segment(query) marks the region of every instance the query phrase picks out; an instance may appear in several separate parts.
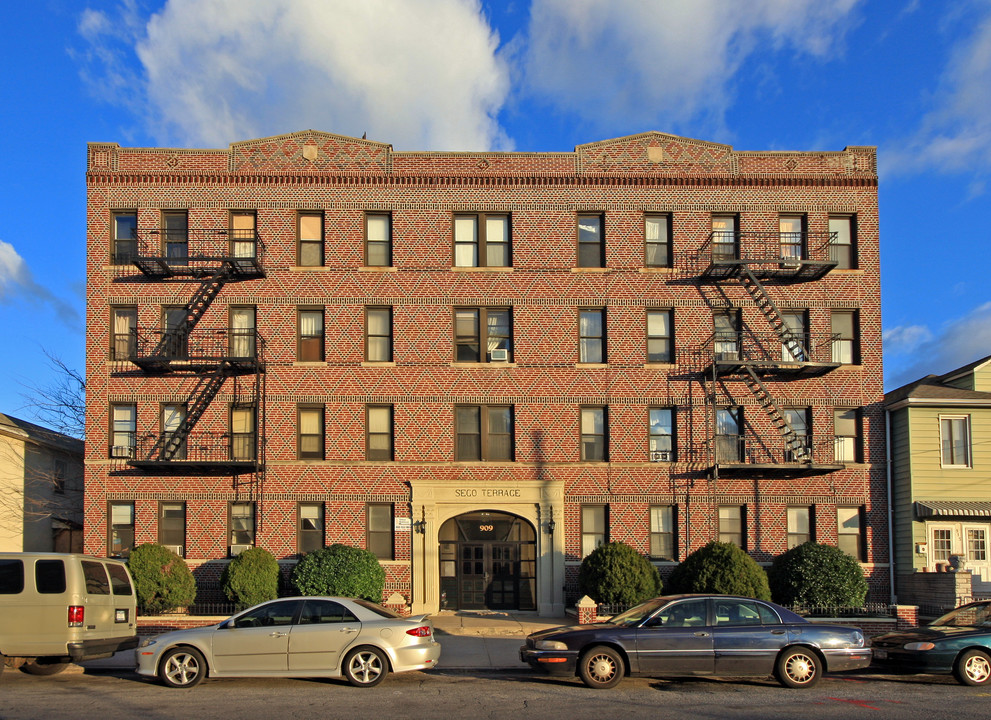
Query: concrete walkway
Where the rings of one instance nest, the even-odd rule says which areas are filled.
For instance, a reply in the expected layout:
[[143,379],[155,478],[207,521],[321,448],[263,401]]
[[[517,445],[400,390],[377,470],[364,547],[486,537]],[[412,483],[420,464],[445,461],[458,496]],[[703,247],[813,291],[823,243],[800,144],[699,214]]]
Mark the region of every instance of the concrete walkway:
[[[572,618],[550,618],[528,613],[485,611],[456,611],[446,610],[430,616],[435,629],[436,638],[443,648],[438,666],[443,669],[482,670],[527,669],[519,660],[518,651],[528,634],[545,628],[575,624]],[[82,672],[86,669],[101,670],[126,670],[135,668],[133,651],[126,651],[104,659],[88,661],[69,668],[66,672]]]

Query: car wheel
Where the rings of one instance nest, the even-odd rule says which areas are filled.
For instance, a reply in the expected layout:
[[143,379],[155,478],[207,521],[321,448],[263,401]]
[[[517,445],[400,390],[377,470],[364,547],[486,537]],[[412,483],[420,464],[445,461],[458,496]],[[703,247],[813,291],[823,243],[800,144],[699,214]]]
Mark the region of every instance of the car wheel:
[[381,650],[371,647],[361,647],[353,650],[346,655],[343,668],[345,676],[349,683],[357,687],[374,687],[384,680],[388,671],[388,661],[385,655]]
[[582,680],[589,688],[598,689],[606,689],[614,687],[623,679],[625,672],[624,662],[620,654],[614,649],[604,646],[596,646],[585,652],[579,660],[579,674]]
[[961,655],[955,667],[955,675],[962,684],[972,686],[979,686],[987,684],[991,678],[991,657],[986,653],[980,650],[973,649],[966,652]]
[[816,684],[821,676],[821,665],[820,660],[816,653],[808,648],[802,647],[788,648],[779,656],[776,667],[778,680],[786,687],[795,688],[809,688]]
[[50,676],[60,673],[68,667],[68,663],[43,663],[36,661],[32,661],[22,665],[20,669],[26,673],[39,676]]
[[193,648],[177,647],[166,651],[160,662],[158,673],[159,679],[167,686],[177,688],[189,688],[198,684],[207,674],[206,663],[201,653]]

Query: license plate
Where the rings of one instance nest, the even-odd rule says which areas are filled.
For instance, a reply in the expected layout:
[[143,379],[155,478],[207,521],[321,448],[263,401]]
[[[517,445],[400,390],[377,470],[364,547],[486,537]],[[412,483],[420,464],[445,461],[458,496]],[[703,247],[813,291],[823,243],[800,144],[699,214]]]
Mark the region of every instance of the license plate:
[[873,652],[873,658],[881,660],[887,659],[888,654],[886,650],[879,649],[875,649]]

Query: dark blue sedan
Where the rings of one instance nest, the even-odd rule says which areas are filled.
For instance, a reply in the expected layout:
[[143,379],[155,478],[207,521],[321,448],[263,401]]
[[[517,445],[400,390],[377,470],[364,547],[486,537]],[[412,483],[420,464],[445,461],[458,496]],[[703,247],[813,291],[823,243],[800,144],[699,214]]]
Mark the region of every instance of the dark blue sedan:
[[872,639],[875,664],[886,670],[918,673],[953,674],[961,684],[980,686],[991,683],[991,600],[966,604],[940,617],[927,626],[885,634]]
[[648,600],[603,623],[555,628],[531,634],[520,649],[520,659],[534,668],[554,674],[578,675],[589,688],[612,688],[626,675],[667,676],[775,676],[786,687],[805,688],[813,686],[825,671],[853,670],[869,666],[872,653],[860,628],[814,624],[779,605],[750,598],[718,595],[673,595]]

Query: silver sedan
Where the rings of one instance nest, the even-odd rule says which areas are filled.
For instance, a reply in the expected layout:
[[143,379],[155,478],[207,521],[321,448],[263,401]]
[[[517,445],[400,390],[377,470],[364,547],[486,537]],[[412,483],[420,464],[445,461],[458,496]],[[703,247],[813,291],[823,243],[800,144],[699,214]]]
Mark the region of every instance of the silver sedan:
[[435,640],[431,622],[425,616],[403,617],[379,605],[364,600],[333,597],[298,597],[273,600],[250,608],[218,624],[200,628],[175,631],[145,639],[135,651],[138,674],[157,677],[169,687],[192,687],[206,677],[344,677],[355,687],[372,687],[381,682],[389,671],[400,672],[433,668],[439,660],[441,648]]

